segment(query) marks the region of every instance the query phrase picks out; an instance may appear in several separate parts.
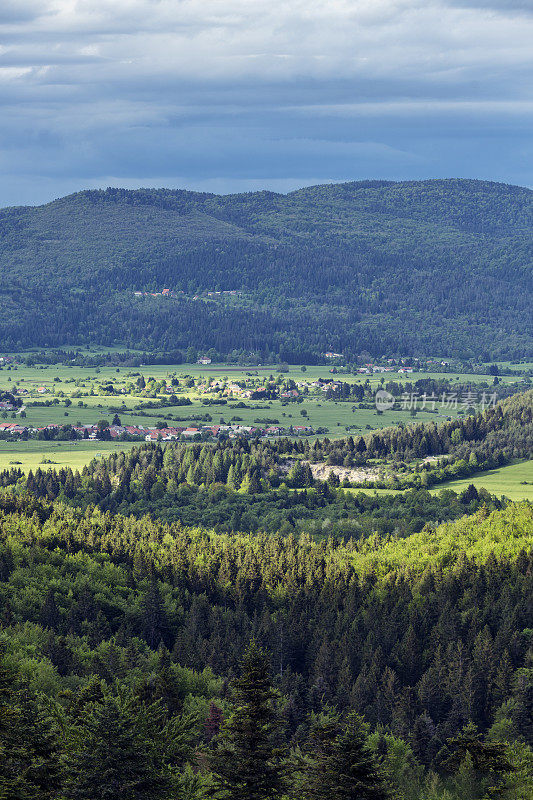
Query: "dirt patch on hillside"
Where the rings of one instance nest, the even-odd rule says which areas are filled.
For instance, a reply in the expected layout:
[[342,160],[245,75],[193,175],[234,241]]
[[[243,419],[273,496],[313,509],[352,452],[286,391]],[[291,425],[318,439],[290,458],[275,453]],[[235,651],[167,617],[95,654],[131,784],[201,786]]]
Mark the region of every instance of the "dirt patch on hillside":
[[421,463],[431,463],[439,461],[441,459],[446,457],[446,454],[442,454],[440,455],[436,455],[428,456],[424,457],[424,458]]
[[379,473],[374,469],[361,467],[359,468],[352,468],[340,466],[329,465],[323,461],[318,463],[310,463],[310,467],[314,478],[323,481],[327,479],[331,473],[337,475],[342,483],[346,478],[351,483],[359,483],[366,480],[373,481],[379,479]]

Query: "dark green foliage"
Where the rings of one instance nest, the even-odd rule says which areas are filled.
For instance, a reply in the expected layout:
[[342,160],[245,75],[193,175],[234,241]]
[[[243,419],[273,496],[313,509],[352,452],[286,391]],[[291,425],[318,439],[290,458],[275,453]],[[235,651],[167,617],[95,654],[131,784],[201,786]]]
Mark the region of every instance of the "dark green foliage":
[[307,748],[307,758],[301,774],[296,796],[305,800],[386,800],[392,797],[374,756],[367,743],[367,730],[362,718],[352,712],[342,724],[336,716],[316,719],[312,727]]
[[279,719],[275,708],[276,696],[271,684],[269,664],[266,655],[253,641],[246,650],[240,666],[240,675],[231,684],[231,714],[223,724],[212,749],[208,753],[208,763],[214,775],[215,796],[225,800],[274,800],[282,795],[284,783],[280,763],[279,739],[281,734]]
[[152,580],[148,591],[144,597],[141,609],[141,632],[143,637],[152,649],[156,649],[160,643],[168,645],[170,641],[169,634],[169,628],[161,595],[156,582]]
[[[319,756],[327,762],[304,782],[305,790],[336,786],[350,798],[350,768],[355,767],[361,797],[383,797],[389,783],[409,800],[517,800],[527,797],[531,767],[531,623],[533,518],[530,503],[507,504],[497,512],[481,506],[474,515],[403,538],[371,536],[360,540],[272,535],[217,534],[204,529],[110,514],[92,506],[78,509],[24,495],[3,494],[0,498],[0,639],[7,652],[6,663],[19,663],[24,682],[8,668],[0,677],[0,747],[10,755],[0,763],[5,800],[103,799],[204,800],[215,796],[208,767],[211,755],[221,798],[279,797],[284,778],[293,794],[304,791],[295,780],[303,765],[286,769],[300,748],[311,766]],[[374,732],[369,739],[355,716],[346,731],[336,724],[323,732],[321,742],[309,744],[309,720],[330,708],[344,716],[362,713]],[[239,679],[231,683],[250,638],[260,643],[248,651]],[[154,459],[166,457],[160,448],[149,452]],[[471,719],[480,732],[463,730]],[[58,764],[68,767],[65,785]]]
[[[475,516],[398,540],[339,541],[263,535],[218,536],[206,531],[104,514],[90,507],[86,512],[42,505],[43,525],[36,524],[37,513],[31,501],[25,516],[20,497],[18,511],[0,513],[0,530],[10,532],[11,572],[0,585],[0,600],[9,603],[10,622],[4,640],[21,644],[17,626],[27,622],[37,626],[35,652],[38,659],[50,659],[59,676],[76,674],[85,681],[95,674],[109,683],[117,676],[132,676],[146,701],[160,700],[172,715],[180,712],[192,682],[181,669],[210,667],[216,674],[230,677],[247,642],[253,635],[272,652],[276,678],[287,701],[286,717],[290,736],[296,735],[303,718],[326,702],[363,713],[370,724],[390,726],[393,733],[410,741],[418,758],[429,767],[445,742],[472,719],[485,733],[502,703],[512,700],[508,715],[519,737],[529,737],[530,686],[526,672],[532,657],[526,631],[531,621],[532,576],[530,547],[531,509],[527,504],[512,504],[491,515],[482,507]],[[146,641],[138,637],[146,630],[147,602],[149,597],[164,623],[170,656],[163,647],[150,663]],[[56,629],[40,629],[41,609],[53,577],[58,618]],[[158,648],[160,635],[151,637]]]
[[213,702],[211,702],[207,718],[204,727],[204,733],[207,744],[209,743],[219,734],[223,721],[223,715],[221,709]]
[[[352,356],[364,350],[373,353],[485,355],[487,359],[531,352],[531,331],[528,327],[531,277],[531,190],[481,181],[437,180],[398,183],[377,181],[310,187],[284,196],[268,192],[223,196],[168,190],[109,190],[81,192],[38,208],[13,208],[0,211],[0,253],[4,278],[0,332],[5,350],[21,345],[100,344],[180,351],[180,360],[188,346],[225,353],[255,351],[263,359],[275,352],[283,361],[315,363],[328,348]],[[185,293],[180,298],[133,297],[134,290],[159,291],[164,287]],[[244,296],[214,301],[205,295],[212,290],[239,290]]]
[[59,739],[56,725],[39,700],[20,680],[16,673],[6,665],[4,654],[0,649],[0,800],[51,800],[56,797],[61,778],[61,770],[59,756]]
[[152,740],[149,730],[142,730],[142,709],[119,697],[108,695],[87,712],[81,722],[79,733],[79,744],[68,758],[65,795],[68,800],[161,800],[170,796],[171,773],[165,758],[166,751],[158,752],[161,742]]
[[474,725],[471,723],[466,725],[458,736],[448,740],[445,750],[441,755],[444,770],[450,773],[453,781],[460,790],[462,782],[472,784],[468,787],[470,796],[467,800],[472,800],[476,797],[483,798],[496,798],[507,796],[505,778],[515,770],[507,755],[507,748],[504,743],[485,741]]

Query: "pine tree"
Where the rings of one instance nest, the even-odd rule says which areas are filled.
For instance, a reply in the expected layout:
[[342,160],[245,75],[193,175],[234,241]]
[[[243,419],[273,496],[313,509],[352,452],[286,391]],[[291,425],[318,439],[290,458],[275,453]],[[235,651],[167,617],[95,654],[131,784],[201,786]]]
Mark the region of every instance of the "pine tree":
[[0,652],[0,800],[50,800],[58,795],[61,783],[58,741],[54,725],[38,702],[37,698],[26,688],[20,685],[16,673],[6,667],[3,656]]
[[250,469],[244,477],[240,487],[240,492],[248,494],[255,494],[261,492],[261,485],[257,473],[256,469]]
[[40,616],[40,621],[43,627],[52,629],[56,629],[59,625],[61,620],[61,615],[56,603],[54,590],[50,589],[47,594],[42,606]]
[[65,797],[69,800],[159,800],[168,797],[170,792],[170,776],[166,768],[157,758],[152,744],[143,733],[136,719],[136,710],[121,699],[108,695],[89,712],[81,725],[80,746],[68,758]]
[[310,738],[308,758],[303,770],[298,788],[298,797],[302,800],[369,800],[388,800],[391,795],[372,753],[367,744],[367,732],[361,717],[351,712],[343,726],[336,716],[322,717],[313,724]]
[[236,476],[236,472],[233,464],[231,464],[229,468],[226,483],[227,487],[232,490],[236,490],[238,488],[238,484]]
[[20,714],[20,710],[17,700],[15,685],[15,677],[5,666],[2,659],[0,666],[0,796],[1,800],[13,797],[26,797],[24,790],[24,770],[19,767],[28,760],[28,755],[24,747],[20,743],[15,741]]
[[162,702],[169,715],[176,715],[181,709],[183,704],[179,684],[172,670],[170,656],[166,648],[163,645],[159,650],[154,689],[155,697]]
[[515,770],[507,755],[507,746],[502,742],[484,741],[473,722],[465,726],[457,737],[448,739],[446,749],[440,754],[444,770],[449,772],[457,783],[457,790],[461,791],[471,787],[471,798],[467,797],[466,800],[477,800],[477,798],[495,798],[504,796],[506,778]]
[[157,648],[162,641],[164,645],[168,644],[170,639],[169,626],[162,597],[157,581],[152,580],[149,588],[144,598],[143,597],[141,616],[142,634],[145,640],[152,649]]
[[213,773],[215,784],[215,797],[227,800],[269,800],[281,797],[284,785],[281,762],[281,754],[277,747],[279,739],[279,718],[275,708],[276,694],[271,685],[269,664],[265,653],[253,641],[248,648],[241,663],[241,675],[232,683],[232,713],[222,726],[219,736],[214,741],[214,750],[208,753],[208,762]]

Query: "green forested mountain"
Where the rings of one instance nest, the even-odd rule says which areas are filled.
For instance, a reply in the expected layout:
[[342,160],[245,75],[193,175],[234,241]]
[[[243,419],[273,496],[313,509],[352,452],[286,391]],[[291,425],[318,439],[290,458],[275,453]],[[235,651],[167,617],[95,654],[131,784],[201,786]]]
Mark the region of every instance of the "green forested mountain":
[[[263,357],[272,352],[289,361],[312,361],[329,348],[345,353],[432,353],[493,358],[531,353],[531,268],[532,192],[524,188],[467,179],[396,183],[383,181],[317,186],[282,195],[266,192],[224,196],[169,190],[127,190],[85,191],[36,208],[11,208],[0,211],[0,262],[2,270],[0,334],[5,347],[98,343],[185,351],[189,346],[226,353],[234,349],[255,350]],[[133,297],[133,291],[159,292],[167,287],[179,297]],[[212,291],[236,291],[241,294],[207,298]]]

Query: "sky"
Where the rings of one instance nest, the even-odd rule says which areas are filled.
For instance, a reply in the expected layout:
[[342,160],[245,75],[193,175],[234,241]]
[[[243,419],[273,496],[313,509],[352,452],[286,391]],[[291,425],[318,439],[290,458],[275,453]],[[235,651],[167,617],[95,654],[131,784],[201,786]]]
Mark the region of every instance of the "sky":
[[365,179],[409,180],[442,177],[469,177],[533,186],[533,0],[111,0],[0,0],[0,206],[42,203],[83,188],[159,186],[225,193],[266,189],[283,192],[310,184]]

